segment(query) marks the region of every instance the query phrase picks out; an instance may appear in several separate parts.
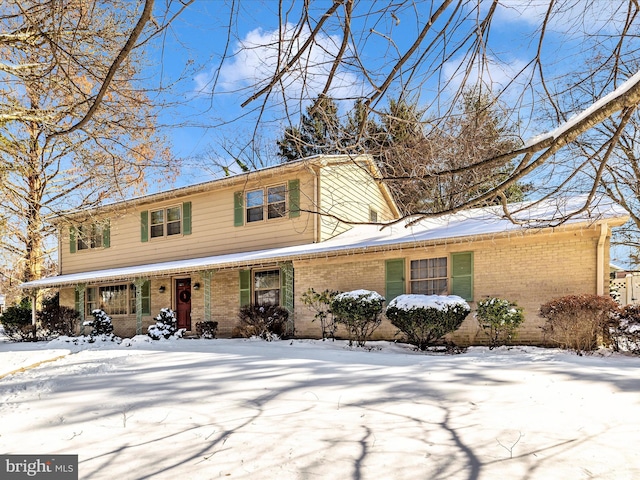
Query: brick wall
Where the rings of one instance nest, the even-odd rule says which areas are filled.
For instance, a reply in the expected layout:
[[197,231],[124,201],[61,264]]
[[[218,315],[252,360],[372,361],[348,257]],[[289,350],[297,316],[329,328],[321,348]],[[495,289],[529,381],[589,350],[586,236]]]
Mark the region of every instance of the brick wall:
[[[296,336],[318,338],[321,334],[320,326],[312,321],[313,313],[304,306],[300,300],[301,294],[312,286],[316,291],[328,289],[345,291],[363,288],[385,295],[385,259],[404,257],[407,261],[405,272],[409,278],[409,260],[444,256],[449,257],[450,253],[470,251],[474,252],[474,301],[493,296],[515,301],[524,308],[525,322],[519,330],[518,342],[528,344],[544,344],[541,328],[545,321],[538,316],[539,307],[544,302],[563,295],[582,293],[596,293],[596,263],[598,232],[595,228],[554,233],[539,232],[480,242],[453,244],[407,249],[401,251],[351,256],[345,259],[328,259],[294,262],[296,306],[295,310]],[[475,302],[471,302],[472,312],[451,339],[461,345],[487,343],[487,338],[479,328],[474,316]],[[380,328],[374,333],[374,338],[393,339],[396,330],[385,318]]]

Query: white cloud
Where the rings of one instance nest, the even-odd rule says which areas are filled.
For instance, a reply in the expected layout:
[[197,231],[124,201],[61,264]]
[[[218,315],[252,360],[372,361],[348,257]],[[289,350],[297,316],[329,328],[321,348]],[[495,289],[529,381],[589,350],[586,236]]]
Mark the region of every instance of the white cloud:
[[506,89],[512,82],[516,81],[518,76],[523,75],[523,71],[528,63],[519,59],[514,59],[508,63],[500,61],[494,57],[486,57],[486,62],[481,65],[477,60],[473,64],[467,78],[465,80],[466,71],[461,58],[453,59],[445,63],[443,67],[443,75],[447,85],[447,90],[452,93],[460,89],[463,83],[469,87],[480,85],[487,88],[495,94],[499,93]]
[[[624,21],[629,1],[617,0],[567,1],[560,1],[555,3],[549,27],[556,33],[573,37],[577,35],[604,33],[619,33]],[[501,21],[509,23],[522,22],[532,26],[539,26],[545,18],[549,5],[549,0],[501,0],[496,13],[496,18]],[[484,9],[489,5],[484,4]]]
[[[279,41],[280,31],[264,31],[260,27],[251,31],[237,44],[232,57],[221,67],[216,91],[226,92],[255,91],[268,83],[278,69],[287,64],[293,56],[309,37],[310,33],[307,29],[293,41],[294,26],[288,23],[283,29],[283,41]],[[334,36],[318,35],[311,46],[282,79],[280,93],[288,99],[315,98],[323,89],[332,66],[333,58],[339,49],[340,39]],[[334,98],[349,98],[361,93],[361,82],[356,75],[340,67],[334,77],[329,95]],[[196,76],[196,91],[202,93],[211,91],[213,72]]]

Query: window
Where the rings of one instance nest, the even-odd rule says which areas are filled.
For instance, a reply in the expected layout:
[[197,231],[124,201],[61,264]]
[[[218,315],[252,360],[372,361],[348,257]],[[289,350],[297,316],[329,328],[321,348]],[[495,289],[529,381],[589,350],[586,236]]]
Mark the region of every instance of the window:
[[[136,287],[132,284],[121,284],[96,287],[89,287],[85,289],[86,303],[86,313],[87,317],[92,316],[92,310],[101,309],[108,315],[123,315],[136,313]],[[150,315],[150,282],[145,282],[141,288],[142,308],[142,314]]]
[[76,227],[71,227],[70,232],[70,238],[71,242],[70,247],[70,253],[75,253],[76,251],[101,248],[106,248],[110,246],[110,235],[109,222],[107,221],[98,223],[81,225]]
[[377,211],[372,208],[370,208],[369,213],[369,221],[373,223],[377,223],[378,221],[378,215]]
[[77,250],[83,250],[91,248],[101,248],[103,244],[103,231],[102,226],[96,224],[91,226],[82,225],[78,227],[77,234]]
[[258,221],[262,221],[265,217],[269,219],[281,218],[285,216],[286,208],[286,188],[284,184],[263,189],[250,191],[246,193],[246,222],[249,223]]
[[411,279],[410,283],[411,293],[415,294],[436,295],[448,295],[448,286],[447,257],[436,258],[411,261]]
[[252,222],[259,221],[263,220],[264,207],[263,209],[264,197],[263,190],[257,190],[253,191],[247,192],[246,197],[246,219],[247,223]]
[[[300,199],[300,179],[293,179],[284,184],[248,191],[237,191],[233,193],[233,219],[235,227],[241,227],[249,223],[288,217],[297,218],[301,216]],[[185,213],[185,221],[188,214]]]
[[181,233],[181,224],[182,214],[180,206],[174,206],[163,209],[150,212],[150,226],[151,238],[154,238],[166,236],[177,235]]
[[257,305],[274,306],[280,305],[280,270],[270,270],[268,271],[258,271],[254,273],[254,304]]
[[282,186],[271,187],[267,189],[268,211],[268,219],[280,218],[285,216],[285,202],[286,190],[284,185],[280,185]]

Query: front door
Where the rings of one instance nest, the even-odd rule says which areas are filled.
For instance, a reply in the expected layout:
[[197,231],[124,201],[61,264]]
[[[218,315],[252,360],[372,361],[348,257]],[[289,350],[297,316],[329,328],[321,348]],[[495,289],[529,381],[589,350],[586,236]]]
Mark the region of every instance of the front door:
[[190,279],[178,279],[176,282],[176,298],[177,306],[176,310],[177,318],[177,327],[191,331],[191,283]]

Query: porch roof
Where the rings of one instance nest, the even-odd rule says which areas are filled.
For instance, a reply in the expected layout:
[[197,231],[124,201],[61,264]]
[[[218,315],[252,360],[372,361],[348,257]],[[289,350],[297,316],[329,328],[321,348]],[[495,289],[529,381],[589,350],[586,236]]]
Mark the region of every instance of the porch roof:
[[601,200],[586,211],[557,226],[550,226],[559,214],[573,211],[581,206],[584,198],[577,198],[549,201],[532,206],[526,204],[512,205],[513,217],[522,223],[515,223],[504,217],[501,207],[491,207],[462,211],[455,214],[419,220],[410,218],[403,222],[383,227],[372,225],[358,225],[330,240],[318,243],[171,261],[60,275],[27,282],[20,286],[24,289],[35,289],[68,286],[93,282],[129,281],[139,278],[174,275],[207,270],[243,268],[264,264],[273,264],[286,261],[350,255],[455,242],[469,242],[485,238],[524,234],[528,231],[549,228],[557,229],[587,227],[606,222],[611,226],[623,225],[629,218],[622,208],[608,201]]

